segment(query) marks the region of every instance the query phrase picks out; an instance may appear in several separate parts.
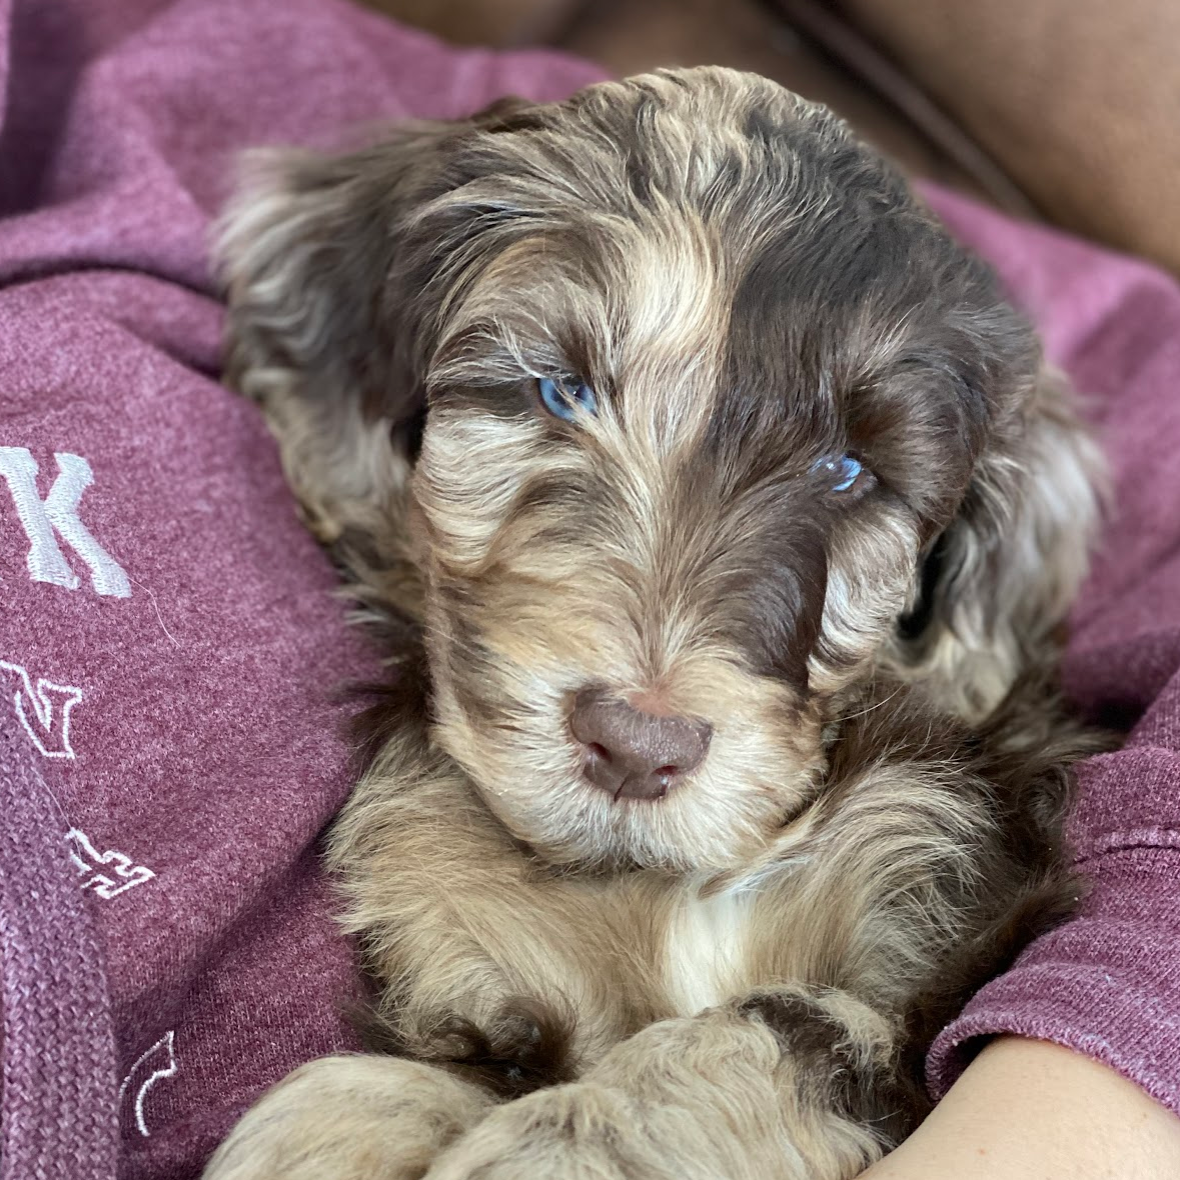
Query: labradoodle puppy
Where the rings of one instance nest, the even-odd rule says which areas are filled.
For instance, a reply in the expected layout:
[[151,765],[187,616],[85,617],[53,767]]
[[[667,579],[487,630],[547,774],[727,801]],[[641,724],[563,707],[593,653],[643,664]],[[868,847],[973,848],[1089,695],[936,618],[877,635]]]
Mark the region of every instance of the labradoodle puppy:
[[1063,384],[1044,371],[1031,329],[884,162],[829,113],[766,80],[721,69],[692,69],[593,86],[557,105],[505,101],[465,122],[411,124],[350,155],[260,152],[225,223],[220,256],[230,295],[230,375],[266,412],[309,525],[342,565],[360,602],[390,629],[390,687],[368,716],[371,761],[331,834],[330,858],[375,985],[374,1020],[387,1052],[312,1061],[264,1097],[218,1151],[207,1175],[221,1180],[520,1177],[667,1180],[853,1177],[923,1118],[922,1053],[968,995],[1078,898],[1060,838],[1072,764],[1094,742],[1062,712],[1053,689],[1061,623],[1085,569],[1100,464]]

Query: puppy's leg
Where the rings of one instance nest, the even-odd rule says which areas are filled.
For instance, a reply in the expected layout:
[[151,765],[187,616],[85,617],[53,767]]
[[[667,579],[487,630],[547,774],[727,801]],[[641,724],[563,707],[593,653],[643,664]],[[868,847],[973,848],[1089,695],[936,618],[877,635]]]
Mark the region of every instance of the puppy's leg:
[[710,1126],[700,1126],[686,1108],[656,1106],[635,1098],[618,1088],[592,1083],[572,1083],[541,1090],[500,1107],[437,1159],[426,1180],[520,1180],[524,1177],[543,1177],[547,1180],[720,1180],[743,1180],[749,1173],[727,1167],[726,1144],[709,1141]]
[[503,1180],[528,1174],[571,1180],[848,1180],[882,1155],[888,1143],[875,1120],[895,1114],[890,1071],[892,1036],[887,1021],[849,996],[784,990],[763,993],[699,1016],[655,1023],[615,1048],[577,1084],[541,1091],[496,1110],[437,1159],[428,1180]]
[[342,1056],[317,1059],[293,1072],[247,1112],[212,1158],[202,1180],[416,1180],[424,1175],[437,1153],[480,1120],[494,1104],[492,1098],[479,1087],[439,1068],[396,1058],[369,1056]]
[[542,1090],[498,1109],[438,1158],[427,1180],[509,1180],[527,1176],[561,1180],[765,1180],[810,1177],[787,1132],[774,1079],[782,1053],[774,1035],[751,1021],[716,1013],[699,1019],[666,1021],[650,1026],[611,1052],[582,1082]]
[[[715,1160],[698,1166],[700,1174],[797,1180],[840,1180],[857,1175],[884,1153],[881,1118],[893,1115],[892,1028],[878,1013],[844,993],[781,988],[758,993],[695,1017],[655,1023],[613,1049],[587,1077],[588,1081],[613,1086],[646,1102],[688,1111],[695,1125],[707,1129]],[[675,1172],[686,1174],[690,1158],[678,1161]],[[675,1145],[660,1143],[665,1159]]]

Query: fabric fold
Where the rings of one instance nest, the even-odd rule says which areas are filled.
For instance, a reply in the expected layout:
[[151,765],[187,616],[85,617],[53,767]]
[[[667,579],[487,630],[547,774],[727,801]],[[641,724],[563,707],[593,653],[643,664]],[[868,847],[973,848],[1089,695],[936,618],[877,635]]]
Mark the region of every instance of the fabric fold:
[[60,810],[21,740],[23,736],[7,718],[0,733],[0,950],[0,1180],[110,1180],[115,1175],[117,1154],[117,1082],[113,1028],[104,959],[69,853]]

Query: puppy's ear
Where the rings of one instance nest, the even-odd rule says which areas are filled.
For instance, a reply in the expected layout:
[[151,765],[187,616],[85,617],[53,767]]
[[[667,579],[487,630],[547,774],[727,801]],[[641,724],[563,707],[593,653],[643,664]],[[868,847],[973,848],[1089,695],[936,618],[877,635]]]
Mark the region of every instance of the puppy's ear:
[[900,642],[905,673],[923,680],[940,701],[971,721],[989,714],[1030,664],[1056,658],[1066,616],[1087,569],[1105,484],[1105,465],[1096,444],[1077,416],[1072,391],[1063,377],[1043,368],[1023,416],[979,459],[967,496],[957,517],[932,546],[925,563],[913,613],[901,622]]
[[479,218],[457,206],[450,225],[411,238],[422,208],[478,175],[481,161],[470,154],[474,132],[513,131],[528,125],[538,105],[510,96],[463,121],[401,124],[368,148],[335,156],[300,150],[265,149],[244,156],[239,187],[218,227],[215,260],[228,301],[227,379],[262,405],[282,449],[284,467],[311,529],[328,545],[347,532],[366,536],[402,495],[426,410],[421,378],[432,337],[433,311],[427,290],[448,249],[480,224]]
[[422,375],[434,317],[426,289],[441,260],[441,236],[412,243],[416,215],[432,200],[462,185],[465,179],[462,153],[472,131],[499,132],[525,124],[534,104],[508,97],[466,121],[403,124],[364,150],[333,156],[298,150],[263,149],[245,156],[238,191],[221,220],[214,255],[228,302],[226,380],[260,403],[279,442],[285,471],[310,529],[337,554],[375,606],[394,596],[414,615],[416,580],[405,527],[406,486],[425,415]]
[[239,188],[220,223],[216,257],[228,300],[226,379],[261,404],[280,444],[285,471],[311,528],[324,543],[332,543],[349,530],[371,533],[379,516],[400,496],[408,470],[415,426],[423,410],[422,397],[405,344],[413,309],[390,307],[389,279],[399,253],[399,225],[440,164],[441,149],[452,127],[424,125],[397,134],[376,147],[333,158],[299,150],[263,149],[244,157]]

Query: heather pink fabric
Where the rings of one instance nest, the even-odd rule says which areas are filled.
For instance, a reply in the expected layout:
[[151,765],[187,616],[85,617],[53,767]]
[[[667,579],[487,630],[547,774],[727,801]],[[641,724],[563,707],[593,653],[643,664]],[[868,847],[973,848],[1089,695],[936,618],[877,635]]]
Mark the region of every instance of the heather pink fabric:
[[1125,748],[1084,764],[1070,838],[1094,887],[1080,917],[1034,944],[1012,971],[983,989],[933,1047],[928,1075],[936,1094],[945,1090],[983,1034],[1008,1032],[1054,1040],[1112,1065],[1180,1115],[1180,288],[1174,279],[1140,262],[1116,256],[1058,233],[1016,223],[949,194],[930,192],[931,203],[958,236],[989,259],[1042,329],[1049,358],[1067,370],[1086,395],[1113,469],[1114,503],[1093,574],[1077,607],[1065,674],[1068,690],[1091,718],[1130,733]]
[[[0,59],[8,73],[0,156],[0,382],[0,726],[11,749],[0,789],[0,876],[3,1008],[3,1180],[110,1180],[119,1126],[119,1176],[173,1180],[191,1176],[251,1097],[307,1058],[353,1044],[337,1009],[354,984],[349,949],[331,926],[314,841],[349,786],[337,689],[378,669],[356,634],[345,627],[330,567],[296,520],[271,441],[256,410],[217,383],[221,308],[212,296],[206,261],[210,219],[226,195],[234,151],[271,140],[330,142],[363,120],[466,113],[510,89],[536,98],[560,97],[597,73],[556,55],[457,53],[334,0],[18,0],[0,7]],[[113,564],[96,585],[81,551],[54,531],[35,554],[17,508],[23,472],[36,463],[35,497],[66,516],[82,459],[93,473],[75,514]],[[51,548],[66,565],[55,585]]]
[[[177,1180],[194,1175],[218,1138],[256,1093],[302,1060],[352,1043],[337,1011],[356,984],[347,946],[332,928],[315,840],[349,785],[338,686],[374,672],[373,656],[346,627],[327,563],[299,526],[259,414],[217,383],[220,308],[212,297],[205,256],[210,218],[227,190],[231,154],[255,142],[332,143],[356,124],[411,115],[458,115],[508,91],[555,98],[598,75],[592,67],[556,55],[455,52],[335,0],[0,0],[0,449],[0,1002],[3,1008],[0,1180],[54,1177],[124,1179]],[[1116,467],[1118,507],[1097,572],[1078,613],[1069,684],[1088,711],[1132,730],[1129,749],[1088,765],[1074,839],[1098,883],[1084,916],[1033,948],[1012,973],[988,987],[941,1040],[931,1059],[932,1084],[943,1088],[958,1067],[960,1042],[997,1030],[1051,1036],[1109,1061],[1180,1112],[1180,924],[1174,900],[1180,873],[1180,496],[1180,290],[1156,272],[1057,235],[1015,224],[940,192],[929,195],[956,232],[991,258],[1044,327],[1051,352],[1091,394]]]

